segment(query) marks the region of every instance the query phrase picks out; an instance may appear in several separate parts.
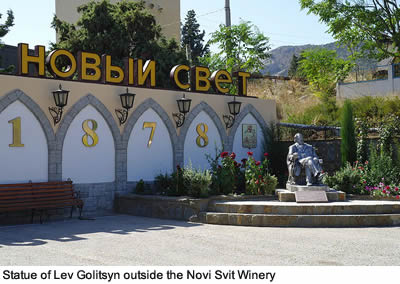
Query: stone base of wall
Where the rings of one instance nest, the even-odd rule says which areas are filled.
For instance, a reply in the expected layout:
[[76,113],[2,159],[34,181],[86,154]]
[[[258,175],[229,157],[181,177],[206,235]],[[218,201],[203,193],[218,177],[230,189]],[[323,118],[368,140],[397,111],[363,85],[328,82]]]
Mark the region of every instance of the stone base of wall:
[[148,217],[181,220],[190,220],[192,216],[197,216],[199,212],[207,210],[209,199],[197,199],[186,197],[177,197],[155,196],[147,196],[132,194],[121,196],[117,196],[115,199],[115,210],[119,213]]
[[127,195],[117,196],[115,199],[115,210],[119,213],[146,217],[170,219],[192,221],[196,221],[200,212],[205,211],[216,201],[230,201],[265,200],[276,200],[276,196],[218,196],[209,198],[199,199],[187,197],[174,197],[146,195],[128,194]]

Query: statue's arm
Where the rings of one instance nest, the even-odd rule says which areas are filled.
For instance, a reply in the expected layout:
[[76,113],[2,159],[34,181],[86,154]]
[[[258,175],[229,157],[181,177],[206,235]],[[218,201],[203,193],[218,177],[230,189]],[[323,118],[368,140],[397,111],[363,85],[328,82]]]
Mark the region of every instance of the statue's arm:
[[289,149],[288,157],[288,161],[290,161],[292,163],[297,159],[298,155],[297,151],[296,153],[293,146],[290,146]]

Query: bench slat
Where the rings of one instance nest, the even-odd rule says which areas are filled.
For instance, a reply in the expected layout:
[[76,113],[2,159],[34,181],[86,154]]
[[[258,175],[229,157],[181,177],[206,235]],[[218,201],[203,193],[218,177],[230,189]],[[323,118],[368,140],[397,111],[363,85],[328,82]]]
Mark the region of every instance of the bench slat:
[[46,186],[39,186],[33,187],[29,186],[23,187],[17,187],[1,188],[0,186],[0,191],[13,191],[11,192],[17,191],[36,190],[49,189],[66,188],[73,189],[73,186],[70,184],[60,184],[62,185]]
[[27,210],[39,210],[55,208],[63,208],[77,206],[80,210],[80,214],[84,204],[81,199],[77,198],[73,186],[72,181],[63,181],[61,182],[48,182],[30,183],[8,184],[0,184],[0,212],[18,211]]
[[11,197],[16,196],[33,196],[40,197],[41,195],[48,194],[67,193],[72,194],[75,192],[74,191],[70,189],[57,189],[55,190],[50,190],[30,191],[24,191],[16,193],[14,192],[5,192],[1,193],[0,191],[0,199],[8,199],[11,195]]

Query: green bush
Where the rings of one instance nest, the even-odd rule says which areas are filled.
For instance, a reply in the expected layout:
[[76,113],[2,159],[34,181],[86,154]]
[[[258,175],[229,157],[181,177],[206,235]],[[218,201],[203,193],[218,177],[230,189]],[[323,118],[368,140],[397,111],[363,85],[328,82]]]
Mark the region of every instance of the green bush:
[[167,195],[177,195],[172,192],[175,189],[172,177],[168,174],[166,173],[164,174],[160,174],[155,177],[155,185],[157,189],[157,191],[161,193],[162,194],[166,194],[167,192],[171,193]]
[[365,178],[367,186],[376,186],[383,181],[387,184],[400,184],[400,169],[389,153],[378,151],[376,149],[372,144],[370,150],[370,158],[368,164],[368,173]]
[[173,196],[181,196],[186,195],[194,197],[207,197],[209,194],[209,188],[211,184],[211,173],[207,170],[193,169],[191,165],[189,165],[182,169],[180,166],[177,166],[177,170],[171,174],[161,174],[155,177],[155,184],[159,192],[164,195]]
[[136,184],[135,190],[134,192],[139,194],[144,193],[145,189],[145,185],[143,179],[139,179],[141,180]]
[[212,181],[210,172],[208,170],[194,169],[192,168],[192,164],[184,168],[182,178],[183,176],[183,185],[186,190],[188,195],[194,197],[209,197],[209,187]]
[[363,184],[362,179],[358,170],[362,170],[353,167],[348,163],[338,171],[332,176],[325,176],[323,182],[330,187],[336,190],[343,191],[349,194],[360,194],[364,193],[364,188]]

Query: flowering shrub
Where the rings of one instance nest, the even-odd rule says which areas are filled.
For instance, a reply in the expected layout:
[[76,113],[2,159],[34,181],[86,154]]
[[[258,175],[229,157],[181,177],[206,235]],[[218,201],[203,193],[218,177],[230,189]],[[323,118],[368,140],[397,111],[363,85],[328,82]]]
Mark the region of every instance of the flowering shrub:
[[372,196],[379,197],[395,197],[396,199],[400,199],[400,195],[399,188],[400,186],[392,185],[385,185],[384,180],[384,178],[382,178],[382,182],[380,182],[378,186],[367,186],[365,187],[366,191],[370,193]]
[[268,163],[269,165],[268,157],[268,153],[265,153],[263,162],[257,161],[254,158],[252,152],[248,152],[248,158],[245,167],[246,192],[246,194],[254,195],[269,194],[273,194],[278,182],[276,177],[270,174],[269,175]]
[[[386,167],[386,170],[383,170],[384,164],[379,163],[380,167],[375,163],[374,167],[367,161],[364,163],[360,163],[356,161],[353,167],[348,163],[345,167],[338,171],[332,176],[326,176],[324,179],[324,183],[337,190],[341,190],[351,194],[369,194],[376,197],[393,197],[400,199],[400,194],[399,190],[400,186],[399,183],[393,183],[393,178],[390,174],[393,169],[390,165]],[[376,178],[381,172],[386,172],[389,178],[382,177]]]
[[[237,192],[239,185],[240,175],[241,177],[240,169],[241,165],[235,161],[236,155],[235,153],[222,152],[219,157],[217,157],[215,161],[212,165],[213,185],[213,189],[214,193],[219,194],[227,194]],[[219,164],[219,159],[222,161]]]
[[359,166],[353,167],[349,162],[345,166],[338,171],[332,176],[325,176],[323,182],[332,188],[336,190],[340,190],[350,194],[364,194],[365,192],[364,190],[366,182],[365,181],[365,176],[364,172],[366,171],[366,167]]

